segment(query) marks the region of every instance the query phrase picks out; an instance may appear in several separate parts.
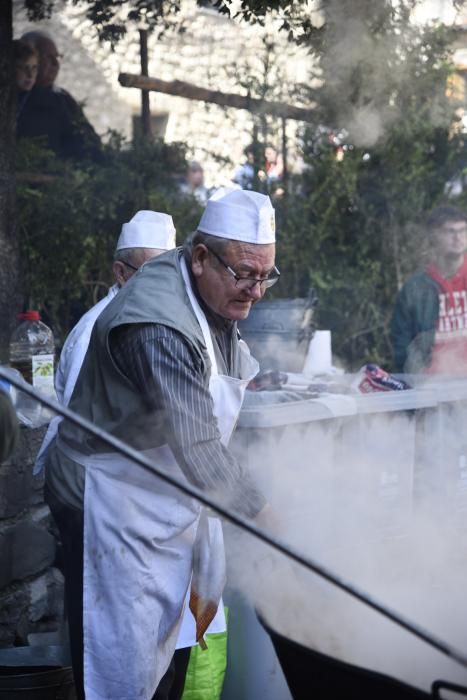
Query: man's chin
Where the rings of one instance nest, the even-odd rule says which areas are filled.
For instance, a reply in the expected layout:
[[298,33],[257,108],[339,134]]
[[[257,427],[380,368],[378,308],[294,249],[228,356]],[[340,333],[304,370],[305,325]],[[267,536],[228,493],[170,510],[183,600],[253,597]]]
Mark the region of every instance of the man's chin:
[[229,309],[230,315],[230,319],[234,321],[239,321],[243,320],[247,318],[251,309],[252,304],[251,300],[246,302],[235,302],[231,304]]

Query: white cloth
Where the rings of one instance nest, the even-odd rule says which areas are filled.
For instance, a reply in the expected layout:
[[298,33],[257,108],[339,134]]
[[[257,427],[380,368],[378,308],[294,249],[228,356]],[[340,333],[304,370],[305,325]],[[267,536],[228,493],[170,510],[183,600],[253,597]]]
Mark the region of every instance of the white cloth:
[[[64,451],[68,456],[80,460],[86,469],[84,510],[83,628],[84,636],[84,679],[86,700],[150,700],[168,667],[176,647],[184,603],[192,575],[192,553],[200,512],[199,504],[124,457],[115,453],[99,454],[87,458]],[[182,482],[186,480],[168,446],[145,451],[144,455]]]
[[275,242],[275,211],[268,196],[249,190],[232,189],[220,188],[208,201],[200,222],[198,226],[198,231],[223,238],[255,244],[267,244]]
[[67,338],[62,350],[55,380],[55,387],[58,399],[63,405],[68,405],[86,353],[88,348],[93,328],[97,319],[102,312],[119,291],[119,287],[115,284],[108,291],[107,295],[88,311],[82,317],[70,333]]
[[[75,385],[88,348],[93,327],[98,317],[119,291],[118,285],[113,285],[108,291],[107,295],[88,311],[80,320],[72,330],[68,336],[62,350],[55,378],[55,389],[59,403],[68,406]],[[56,435],[58,427],[62,419],[62,416],[55,416],[50,423],[35,461],[34,474],[40,473],[44,467],[48,448],[50,444]]]
[[[183,607],[191,581],[193,548],[201,510],[199,504],[124,457],[114,453],[83,456],[60,444],[57,448],[86,468],[84,514],[84,573],[83,577],[84,643],[84,679],[87,700],[150,700],[167,668],[174,652],[182,618]],[[242,345],[242,362],[245,369],[244,380],[218,375],[209,326],[191,290],[186,269],[182,263],[187,291],[203,332],[211,363],[210,390],[222,441],[226,444],[234,430],[247,384],[258,371],[258,364]],[[186,480],[167,445],[143,453],[182,482]]]
[[118,240],[116,249],[117,251],[129,248],[153,248],[164,250],[170,250],[175,248],[175,240],[176,230],[171,216],[167,214],[148,210],[140,210],[128,223],[124,223],[122,227],[121,234]]

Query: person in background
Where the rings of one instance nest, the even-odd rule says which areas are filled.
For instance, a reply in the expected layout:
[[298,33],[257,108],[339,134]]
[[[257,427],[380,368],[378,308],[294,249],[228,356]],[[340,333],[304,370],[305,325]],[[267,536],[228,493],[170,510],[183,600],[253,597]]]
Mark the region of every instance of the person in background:
[[19,437],[19,427],[14,408],[9,396],[3,389],[0,382],[0,464],[10,458],[14,451]]
[[189,162],[184,182],[181,183],[180,191],[184,194],[193,196],[201,205],[205,206],[209,197],[209,193],[204,184],[204,171],[201,165],[198,161],[193,160]]
[[[62,350],[55,378],[55,388],[58,400],[64,407],[68,405],[87,350],[94,325],[98,317],[123,286],[145,262],[175,247],[175,237],[176,233],[172,217],[164,213],[143,210],[138,212],[128,223],[123,224],[120,236],[118,240],[112,269],[116,283],[109,289],[107,295],[86,313],[72,330],[68,336]],[[61,417],[56,417],[51,422],[36,459],[35,470],[36,474],[44,465],[48,447],[55,436]]]
[[[228,449],[247,385],[259,368],[238,336],[237,323],[279,278],[275,260],[274,211],[267,196],[239,189],[209,200],[197,230],[184,246],[148,262],[115,297],[96,321],[89,347],[70,402],[70,408],[125,441],[181,483],[189,482],[261,524],[268,524],[269,508],[250,476]],[[63,549],[68,590],[67,596],[73,665],[78,698],[91,697],[150,700],[170,697],[168,688],[157,688],[171,664],[179,636],[185,601],[190,598],[191,624],[196,640],[201,640],[216,612],[226,576],[221,523],[202,510],[198,502],[123,456],[113,452],[66,421],[61,423],[46,465],[47,499],[67,545]]]
[[244,154],[246,158],[245,162],[237,168],[232,178],[232,181],[243,189],[249,190],[253,190],[256,175],[255,170],[255,148],[253,143],[252,145],[245,147]]
[[416,273],[407,280],[398,294],[390,327],[395,371],[408,373],[453,374],[467,375],[467,260],[465,255],[467,247],[467,215],[460,209],[450,206],[441,206],[434,209],[427,219],[426,226],[431,245],[431,261],[423,270]]
[[282,179],[283,173],[283,161],[277,150],[271,145],[267,145],[264,153],[265,157],[265,171],[268,184],[278,183]]
[[37,76],[39,61],[37,50],[30,44],[22,39],[14,40],[13,44],[15,64],[15,76],[17,91],[17,119],[21,112],[35,84]]
[[21,40],[33,46],[38,53],[39,61],[36,83],[18,118],[17,125],[17,138],[43,138],[46,144],[58,157],[63,158],[100,160],[102,156],[101,142],[94,129],[85,116],[83,110],[68,92],[55,86],[60,66],[60,57],[56,46],[52,38],[44,32],[32,31],[23,35]]

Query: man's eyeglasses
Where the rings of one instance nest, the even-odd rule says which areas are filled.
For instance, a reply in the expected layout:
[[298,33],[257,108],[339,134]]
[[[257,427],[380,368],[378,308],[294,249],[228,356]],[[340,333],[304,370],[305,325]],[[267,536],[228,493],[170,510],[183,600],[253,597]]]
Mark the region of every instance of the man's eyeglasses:
[[117,260],[116,262],[119,262],[131,269],[135,271],[138,271],[139,268],[125,261],[121,260]]
[[266,278],[261,278],[243,277],[237,274],[230,266],[226,264],[222,258],[209,247],[205,246],[209,253],[213,255],[230,274],[235,280],[238,289],[251,291],[258,283],[263,290],[271,287],[278,281],[281,273],[275,265],[273,269]]

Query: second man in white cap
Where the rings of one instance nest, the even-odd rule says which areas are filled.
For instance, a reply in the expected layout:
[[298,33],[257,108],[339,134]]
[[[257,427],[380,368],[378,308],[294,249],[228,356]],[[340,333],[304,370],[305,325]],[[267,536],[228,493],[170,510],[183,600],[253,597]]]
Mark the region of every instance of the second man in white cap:
[[83,316],[68,336],[62,351],[55,381],[57,395],[61,403],[68,404],[87,349],[94,324],[100,314],[121,288],[145,262],[175,247],[176,232],[171,215],[148,210],[140,210],[128,223],[124,223],[116,247],[113,265],[113,271],[116,282],[109,290],[107,295]]
[[[66,406],[68,405],[88,347],[95,321],[124,284],[146,261],[175,247],[175,237],[176,233],[172,218],[168,214],[141,209],[128,223],[124,223],[117,243],[113,265],[115,284],[109,288],[107,295],[85,313],[69,334],[62,349],[55,377],[55,389],[59,402]],[[56,433],[59,417],[51,422],[36,460],[35,469],[36,473],[43,467],[47,448]]]

